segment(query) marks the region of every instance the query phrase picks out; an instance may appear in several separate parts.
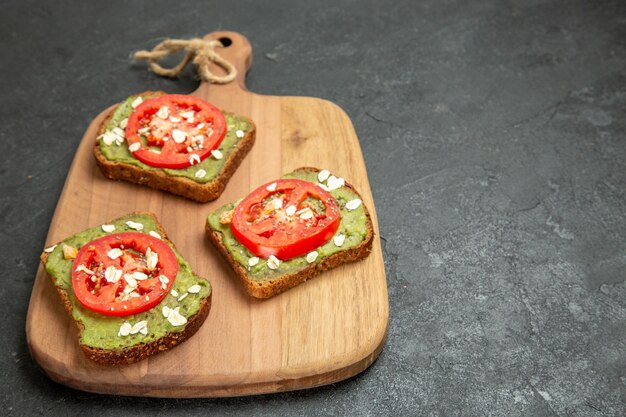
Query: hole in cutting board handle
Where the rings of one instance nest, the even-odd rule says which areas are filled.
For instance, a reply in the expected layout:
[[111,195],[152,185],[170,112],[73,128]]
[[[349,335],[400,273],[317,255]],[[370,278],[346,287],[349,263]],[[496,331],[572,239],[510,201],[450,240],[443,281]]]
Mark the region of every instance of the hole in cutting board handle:
[[225,48],[230,46],[233,43],[231,38],[227,37],[222,37],[218,39],[222,44]]

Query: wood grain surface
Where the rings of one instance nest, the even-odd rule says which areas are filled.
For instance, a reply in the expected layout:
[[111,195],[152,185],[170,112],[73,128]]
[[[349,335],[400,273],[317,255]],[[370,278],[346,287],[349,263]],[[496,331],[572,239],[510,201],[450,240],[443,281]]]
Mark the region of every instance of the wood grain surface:
[[[53,244],[72,234],[133,211],[152,211],[158,216],[169,236],[197,274],[208,279],[213,285],[213,306],[208,318],[196,335],[178,347],[135,364],[118,367],[104,367],[88,362],[77,345],[77,329],[65,312],[44,270],[40,267],[35,278],[26,324],[26,334],[32,356],[53,380],[81,390],[124,395],[170,397],[213,397],[247,395],[308,388],[342,380],[363,371],[376,359],[382,349],[387,329],[388,317],[387,288],[374,204],[358,140],[348,116],[333,103],[316,98],[263,96],[246,91],[245,75],[251,64],[252,50],[247,38],[233,32],[217,32],[207,35],[207,39],[229,38],[233,43],[219,52],[236,65],[239,72],[237,81],[222,86],[202,84],[192,95],[208,100],[222,109],[250,117],[257,124],[257,142],[219,199],[207,204],[200,204],[142,186],[105,179],[97,168],[92,153],[97,128],[107,111],[100,114],[89,126],[76,153],[49,229],[46,246]],[[301,166],[325,168],[351,182],[361,193],[373,219],[376,234],[371,255],[365,260],[336,268],[269,300],[256,300],[246,295],[232,272],[205,237],[204,226],[208,213],[221,205],[243,196],[257,186]]]

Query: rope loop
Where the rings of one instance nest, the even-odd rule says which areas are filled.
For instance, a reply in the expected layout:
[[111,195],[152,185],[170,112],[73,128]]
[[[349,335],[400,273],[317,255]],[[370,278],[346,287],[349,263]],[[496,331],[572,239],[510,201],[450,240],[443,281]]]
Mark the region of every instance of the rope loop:
[[[175,77],[181,73],[191,60],[196,65],[200,78],[206,82],[218,84],[225,84],[234,80],[237,75],[237,71],[233,64],[223,58],[216,52],[216,48],[225,46],[218,40],[206,41],[200,38],[188,39],[190,40],[167,39],[158,44],[150,51],[139,51],[134,54],[135,60],[148,60],[150,70],[159,75],[169,77]],[[165,68],[158,63],[158,60],[181,50],[187,51],[181,62],[172,68]],[[214,74],[210,70],[210,65],[213,63],[226,70],[226,74],[222,76]]]

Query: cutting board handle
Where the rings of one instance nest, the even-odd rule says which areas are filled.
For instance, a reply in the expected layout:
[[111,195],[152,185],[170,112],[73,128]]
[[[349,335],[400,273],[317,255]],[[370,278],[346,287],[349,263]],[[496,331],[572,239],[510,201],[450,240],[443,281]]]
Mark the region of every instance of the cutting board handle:
[[[223,48],[217,48],[216,52],[235,66],[237,73],[236,79],[230,83],[221,85],[216,84],[212,84],[202,81],[195,93],[199,93],[204,90],[221,89],[219,90],[232,89],[247,90],[245,86],[245,77],[252,64],[252,47],[248,39],[240,33],[229,31],[219,31],[208,34],[202,38],[205,40],[220,40],[224,46]],[[210,69],[213,73],[221,75],[225,74],[225,70],[213,63]]]

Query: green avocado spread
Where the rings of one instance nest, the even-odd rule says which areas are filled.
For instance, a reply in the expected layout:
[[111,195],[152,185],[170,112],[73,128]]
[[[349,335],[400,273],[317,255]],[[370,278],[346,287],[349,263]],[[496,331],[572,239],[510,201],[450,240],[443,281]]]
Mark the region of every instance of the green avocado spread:
[[[167,306],[171,309],[179,307],[179,314],[188,319],[199,311],[201,301],[211,295],[211,286],[209,282],[194,275],[189,264],[185,261],[177,250],[169,243],[178,259],[179,270],[168,295],[155,307],[147,311],[133,315],[120,317],[106,316],[83,307],[74,295],[71,282],[71,273],[74,259],[64,259],[63,248],[65,244],[76,249],[97,238],[109,234],[99,226],[69,237],[59,244],[49,253],[44,269],[53,278],[55,285],[67,291],[71,303],[73,317],[83,325],[84,329],[80,335],[80,343],[93,348],[106,349],[117,349],[131,347],[140,343],[149,343],[170,333],[184,331],[185,325],[174,326],[163,316],[162,309]],[[116,226],[113,233],[138,231],[127,226],[129,220],[143,225],[142,233],[159,232],[152,215],[134,214],[119,218],[109,224]],[[137,333],[124,336],[119,335],[120,327],[125,323],[132,325],[145,320],[147,324],[147,334]],[[191,293],[187,291],[192,285],[200,285],[199,293]]]
[[[270,280],[287,273],[294,273],[309,266],[305,255],[280,262],[278,268],[273,270],[268,267],[266,259],[260,259],[256,265],[249,267],[248,260],[255,256],[236,239],[232,232],[230,224],[220,224],[220,216],[223,212],[234,209],[241,200],[223,206],[208,216],[207,223],[211,229],[221,233],[224,245],[236,261],[249,271],[250,278],[259,281]],[[341,215],[340,225],[335,235],[345,234],[345,242],[340,246],[336,246],[333,238],[317,249],[318,255],[316,262],[336,253],[360,245],[367,236],[367,216],[363,204],[352,210],[346,209],[346,203],[359,198],[357,194],[344,186],[329,192],[339,203]],[[295,178],[318,183],[317,172],[296,171],[284,176],[284,178]]]
[[[227,125],[227,132],[218,148],[224,157],[219,160],[209,156],[197,164],[181,169],[156,168],[145,164],[136,159],[129,150],[126,142],[106,144],[102,136],[98,139],[101,152],[108,160],[127,163],[148,170],[156,170],[161,171],[171,176],[183,177],[198,183],[206,183],[212,180],[219,174],[231,153],[235,151],[242,138],[237,136],[237,131],[242,131],[245,135],[253,130],[253,126],[248,120],[229,113],[224,113]],[[132,103],[139,96],[131,96],[118,105],[105,127],[103,134],[117,128],[121,129],[120,123],[127,119],[133,110]],[[195,174],[201,169],[207,173],[199,178]],[[142,99],[148,99],[155,95],[141,95]],[[144,136],[141,141],[146,144]]]

